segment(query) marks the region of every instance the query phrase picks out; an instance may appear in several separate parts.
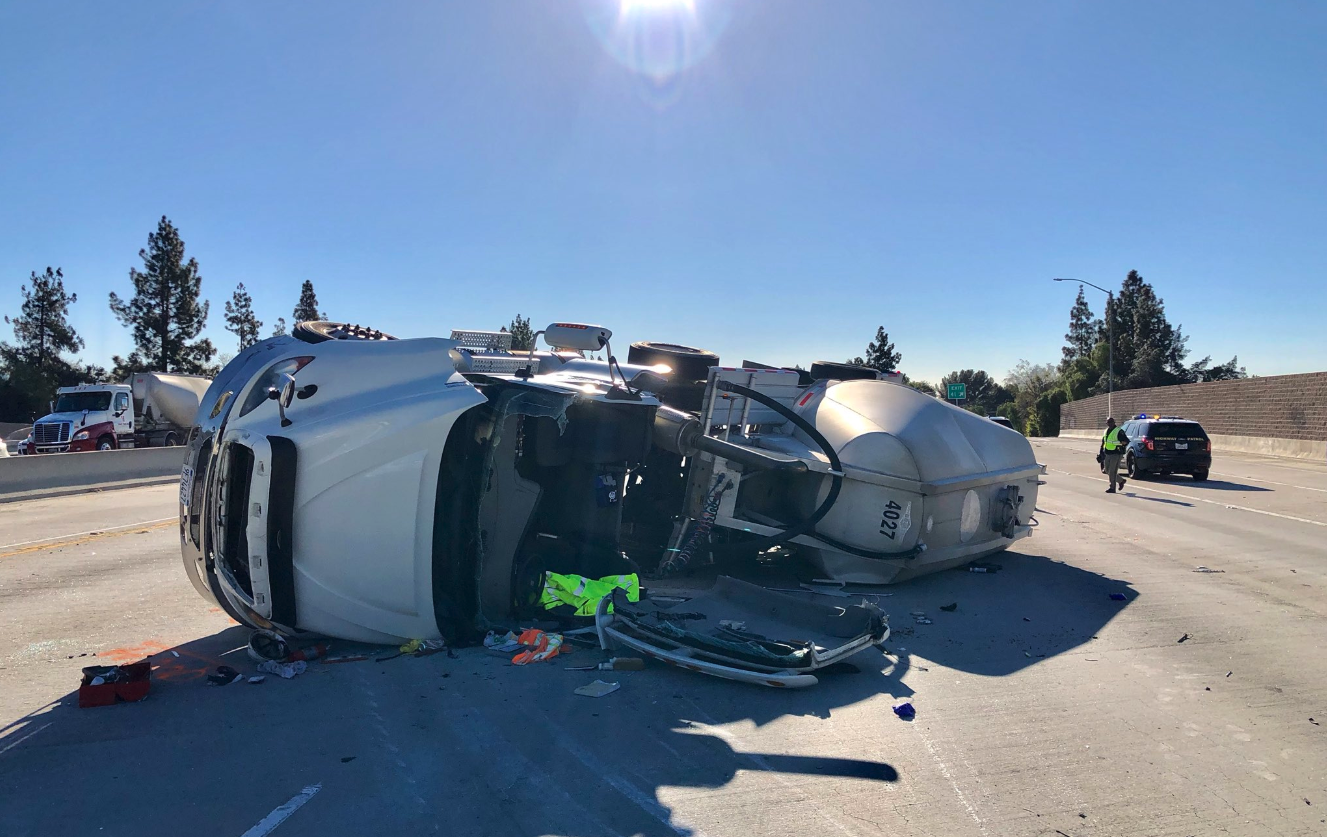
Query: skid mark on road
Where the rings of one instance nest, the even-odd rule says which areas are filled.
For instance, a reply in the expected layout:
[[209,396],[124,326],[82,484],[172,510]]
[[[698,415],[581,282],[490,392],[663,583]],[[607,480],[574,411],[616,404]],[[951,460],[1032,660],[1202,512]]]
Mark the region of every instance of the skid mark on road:
[[[1176,497],[1234,510],[1247,512],[1319,526],[1327,527],[1327,522],[1304,518],[1216,501],[1181,493],[1165,491],[1149,487],[1138,485],[1136,480],[1129,480],[1128,484],[1138,491],[1144,491]],[[1109,482],[1105,479],[1053,468],[1047,469],[1057,473],[1103,483]]]
[[177,518],[173,517],[165,519],[100,530],[96,530],[67,536],[56,536],[57,539],[45,539],[0,547],[0,559],[26,554],[81,545],[109,538],[130,534],[141,534],[163,529],[176,524]]

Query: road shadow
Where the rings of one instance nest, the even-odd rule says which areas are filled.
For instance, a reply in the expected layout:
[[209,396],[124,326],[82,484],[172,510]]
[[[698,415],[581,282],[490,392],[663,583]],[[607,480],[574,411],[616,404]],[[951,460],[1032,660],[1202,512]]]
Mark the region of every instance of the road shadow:
[[1175,484],[1193,488],[1221,491],[1256,492],[1273,492],[1274,489],[1258,486],[1221,480],[1210,479],[1203,481],[1196,481],[1186,475],[1150,475],[1145,478],[1134,478],[1137,482],[1148,483]]
[[[990,676],[1010,675],[1047,658],[1081,649],[1136,596],[1127,584],[1037,554],[1008,552],[992,559],[1003,568],[995,573],[944,572],[878,591],[895,631],[887,652],[868,648],[806,690],[787,691],[737,684],[654,664],[639,672],[571,672],[564,666],[597,662],[602,653],[588,648],[548,663],[519,667],[480,648],[418,658],[316,664],[291,681],[269,675],[262,685],[207,686],[206,675],[222,663],[255,674],[244,648],[249,632],[237,626],[178,646],[144,645],[100,653],[95,661],[129,662],[150,653],[154,668],[151,696],[141,703],[78,710],[76,691],[10,725],[0,744],[0,786],[7,788],[6,835],[174,833],[183,830],[240,835],[306,788],[319,786],[318,795],[281,825],[281,837],[331,833],[382,834],[454,833],[534,837],[545,834],[611,834],[674,837],[701,833],[716,823],[676,817],[668,801],[742,780],[740,794],[767,780],[764,802],[783,797],[790,786],[815,796],[821,776],[837,796],[870,795],[901,777],[887,753],[900,742],[891,706],[929,684],[943,688],[931,673],[943,667]],[[573,689],[596,679],[619,683],[621,689],[599,700],[578,696]],[[116,814],[146,793],[153,803],[132,817]],[[841,714],[851,720],[853,736],[821,725]],[[916,624],[910,612],[924,611],[933,624]]]
[[1192,508],[1195,504],[1166,498],[1157,498],[1139,495],[1134,492],[1124,491],[1122,495],[1130,498],[1186,507]]

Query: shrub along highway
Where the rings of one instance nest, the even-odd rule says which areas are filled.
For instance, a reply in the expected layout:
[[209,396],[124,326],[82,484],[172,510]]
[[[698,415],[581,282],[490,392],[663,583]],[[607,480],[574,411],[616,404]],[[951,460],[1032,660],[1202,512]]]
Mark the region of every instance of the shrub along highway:
[[[622,689],[598,700],[572,694],[595,676],[563,668],[599,660],[596,651],[521,668],[476,649],[422,658],[316,665],[295,680],[208,687],[203,676],[221,663],[253,673],[243,649],[248,634],[193,592],[179,563],[173,485],[135,488],[0,504],[0,817],[7,835],[339,834],[643,835],[1306,835],[1327,833],[1327,560],[1327,466],[1217,453],[1210,480],[1130,481],[1121,495],[1105,495],[1092,441],[1034,440],[1038,459],[1048,466],[1034,537],[994,559],[1003,569],[991,575],[952,571],[881,590],[895,631],[886,656],[872,649],[852,659],[857,671],[826,675],[818,686],[798,693],[762,690],[652,665],[642,672],[597,673]],[[146,702],[79,710],[75,692],[83,665],[136,660],[146,654],[157,666]],[[911,700],[917,719],[900,721],[890,706]],[[790,579],[759,570],[752,579],[783,587]],[[924,611],[933,624],[914,624],[912,611]]]

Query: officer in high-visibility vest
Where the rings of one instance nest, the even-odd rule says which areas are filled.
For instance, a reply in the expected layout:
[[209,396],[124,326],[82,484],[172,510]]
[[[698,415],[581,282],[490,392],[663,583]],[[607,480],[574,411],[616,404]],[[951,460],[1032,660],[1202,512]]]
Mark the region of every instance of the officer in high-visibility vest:
[[1102,440],[1100,452],[1102,457],[1103,469],[1110,481],[1110,486],[1105,493],[1116,493],[1117,488],[1123,488],[1126,480],[1119,476],[1119,465],[1129,440],[1123,429],[1117,426],[1114,418],[1110,416],[1107,420],[1107,428]]

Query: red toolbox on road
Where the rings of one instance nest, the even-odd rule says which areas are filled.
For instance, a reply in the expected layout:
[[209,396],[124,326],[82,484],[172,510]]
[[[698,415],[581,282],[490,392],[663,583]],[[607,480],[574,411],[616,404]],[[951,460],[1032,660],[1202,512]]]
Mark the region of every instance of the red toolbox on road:
[[[83,669],[83,679],[78,692],[78,706],[82,708],[111,705],[118,701],[127,702],[141,701],[147,697],[150,689],[151,663],[146,659],[136,663],[116,666],[91,666]],[[95,684],[96,680],[104,681]]]

